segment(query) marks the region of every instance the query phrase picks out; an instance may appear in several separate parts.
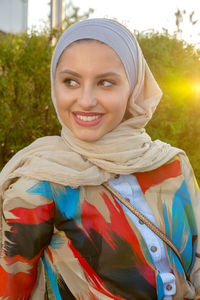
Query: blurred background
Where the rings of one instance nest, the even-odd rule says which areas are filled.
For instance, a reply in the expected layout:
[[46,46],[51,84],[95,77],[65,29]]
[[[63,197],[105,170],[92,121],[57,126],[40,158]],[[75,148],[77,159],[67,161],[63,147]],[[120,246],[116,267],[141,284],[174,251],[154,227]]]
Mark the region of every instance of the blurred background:
[[[199,30],[200,26],[199,22],[200,16],[200,5],[199,1],[193,0],[172,0],[166,1],[154,0],[150,1],[144,0],[137,1],[133,0],[115,1],[99,0],[73,0],[74,6],[78,7],[80,13],[84,13],[90,11],[90,17],[101,17],[114,18],[123,23],[131,30],[137,30],[141,31],[154,30],[161,31],[166,28],[170,34],[172,34],[179,29],[179,37],[185,39],[186,41],[200,45],[200,34]],[[42,30],[46,26],[50,26],[50,18],[54,18],[57,17],[57,24],[69,14],[71,1],[59,0],[0,0],[0,30],[8,32],[22,32],[33,27],[38,30]],[[54,17],[52,14],[52,7],[54,11]]]
[[71,1],[63,0],[0,0],[0,169],[19,150],[41,136],[59,134],[60,128],[51,101],[50,90],[49,69],[52,52],[56,41],[60,35],[70,24],[86,18],[99,17],[105,17],[115,19],[127,26],[136,36],[148,63],[163,92],[163,97],[153,118],[146,127],[147,132],[151,135],[152,139],[159,139],[185,150],[193,166],[198,181],[200,184],[200,2],[195,0],[171,0],[167,1],[155,0],[125,0],[121,1],[109,0],[75,0]]

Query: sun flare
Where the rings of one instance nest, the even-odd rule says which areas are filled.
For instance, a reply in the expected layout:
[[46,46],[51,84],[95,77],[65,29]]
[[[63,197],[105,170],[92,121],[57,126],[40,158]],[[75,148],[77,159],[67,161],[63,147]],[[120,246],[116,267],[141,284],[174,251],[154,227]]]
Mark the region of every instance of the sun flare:
[[197,82],[192,85],[192,89],[195,95],[200,96],[200,82]]

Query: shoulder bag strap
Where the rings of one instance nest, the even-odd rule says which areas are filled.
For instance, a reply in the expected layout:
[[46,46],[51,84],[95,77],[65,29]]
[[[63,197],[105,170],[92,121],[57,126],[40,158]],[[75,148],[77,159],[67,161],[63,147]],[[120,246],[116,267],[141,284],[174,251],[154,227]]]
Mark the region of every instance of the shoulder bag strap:
[[135,215],[149,228],[173,250],[179,259],[179,261],[180,261],[187,278],[187,274],[183,265],[182,259],[178,250],[172,241],[157,227],[147,218],[131,204],[130,204],[128,200],[127,200],[120,194],[110,185],[107,183],[103,183],[102,185],[108,190],[122,203]]

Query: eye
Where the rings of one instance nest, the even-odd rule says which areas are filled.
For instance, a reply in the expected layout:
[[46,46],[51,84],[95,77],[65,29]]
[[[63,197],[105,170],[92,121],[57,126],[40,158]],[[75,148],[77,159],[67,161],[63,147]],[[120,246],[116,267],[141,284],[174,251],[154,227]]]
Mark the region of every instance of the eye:
[[108,80],[101,80],[99,83],[99,85],[106,87],[109,87],[113,85],[113,82],[112,82]]
[[78,87],[78,85],[79,85],[77,81],[74,80],[69,78],[68,80],[68,78],[64,80],[65,85],[69,87]]

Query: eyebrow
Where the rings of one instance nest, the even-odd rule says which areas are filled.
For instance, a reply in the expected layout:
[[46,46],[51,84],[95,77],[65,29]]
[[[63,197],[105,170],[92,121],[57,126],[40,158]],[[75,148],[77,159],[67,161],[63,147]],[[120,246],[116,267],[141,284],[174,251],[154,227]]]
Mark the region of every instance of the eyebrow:
[[66,69],[62,71],[61,70],[60,74],[65,74],[66,73],[72,75],[76,77],[79,77],[80,79],[81,75],[80,74],[75,72],[68,69]]
[[[120,74],[113,72],[105,72],[107,73],[102,73],[96,76],[96,78],[99,78],[113,76],[120,77]],[[76,77],[81,78],[82,76],[80,74],[68,69],[66,69],[62,71],[61,70],[60,74],[69,74]]]

